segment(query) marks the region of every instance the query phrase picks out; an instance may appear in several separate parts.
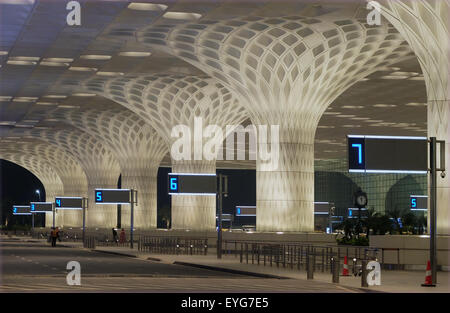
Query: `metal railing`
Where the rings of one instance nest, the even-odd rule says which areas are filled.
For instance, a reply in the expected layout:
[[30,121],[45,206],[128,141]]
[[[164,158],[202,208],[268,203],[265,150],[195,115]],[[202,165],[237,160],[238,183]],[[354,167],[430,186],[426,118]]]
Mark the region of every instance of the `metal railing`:
[[300,243],[272,243],[262,242],[232,241],[226,240],[223,246],[223,254],[240,258],[240,263],[254,264],[266,266],[287,268],[301,270],[306,270],[308,265],[308,260],[312,261],[312,271],[332,272],[332,260],[336,260],[343,265],[344,258],[347,257],[347,262],[355,268],[358,262],[365,260],[379,260],[380,249],[367,247],[346,247],[338,246],[316,245]]
[[138,243],[138,250],[144,252],[154,253],[159,254],[174,254],[203,255],[207,255],[208,249],[208,242],[207,238],[192,238],[170,237],[146,236],[141,236]]
[[96,247],[96,238],[92,236],[86,236],[83,242],[83,247],[86,248],[91,249],[95,249]]

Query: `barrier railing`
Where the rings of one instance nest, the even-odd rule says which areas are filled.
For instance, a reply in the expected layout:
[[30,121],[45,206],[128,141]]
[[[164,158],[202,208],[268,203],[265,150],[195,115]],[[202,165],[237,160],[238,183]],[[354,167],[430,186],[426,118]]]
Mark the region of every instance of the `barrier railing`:
[[141,236],[138,243],[138,250],[144,252],[154,253],[159,254],[176,254],[203,255],[207,255],[208,249],[208,242],[207,238],[191,238],[169,237],[147,236]]
[[86,236],[83,242],[83,247],[86,248],[91,249],[95,249],[96,247],[96,238],[94,237],[90,237]]
[[280,267],[301,270],[306,270],[308,265],[308,259],[312,264],[312,271],[332,272],[332,261],[342,263],[346,256],[348,261],[353,267],[356,272],[357,263],[363,260],[379,260],[380,249],[367,247],[350,247],[318,245],[299,243],[276,243],[258,242],[232,241],[226,240],[223,245],[223,254],[240,258],[240,263],[254,264],[275,267]]

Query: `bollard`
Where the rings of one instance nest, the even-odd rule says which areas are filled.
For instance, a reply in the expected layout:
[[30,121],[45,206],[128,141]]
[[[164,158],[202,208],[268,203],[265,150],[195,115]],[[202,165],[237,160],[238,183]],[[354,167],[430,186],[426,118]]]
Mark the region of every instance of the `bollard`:
[[331,258],[332,274],[332,282],[335,283],[339,283],[339,276],[340,264],[339,259],[335,258]]
[[361,287],[368,287],[367,278],[367,260],[362,260],[362,265],[361,282]]
[[309,255],[307,259],[307,279],[313,279],[314,270],[313,261],[314,263],[313,257],[312,255]]

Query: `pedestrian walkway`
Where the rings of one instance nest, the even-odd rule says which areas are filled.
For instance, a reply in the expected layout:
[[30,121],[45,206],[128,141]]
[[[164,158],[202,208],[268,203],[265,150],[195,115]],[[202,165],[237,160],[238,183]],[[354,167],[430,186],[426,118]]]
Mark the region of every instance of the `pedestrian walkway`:
[[[229,255],[223,255],[222,259],[218,259],[214,249],[209,249],[208,255],[180,255],[154,254],[144,253],[124,247],[97,247],[94,251],[127,255],[155,262],[162,262],[170,264],[177,263],[188,264],[193,266],[210,267],[227,271],[241,271],[258,274],[277,276],[283,278],[306,279],[306,271],[302,270],[284,268],[280,267],[263,265],[240,263],[239,256]],[[419,271],[404,271],[382,270],[381,275],[381,286],[373,286],[362,288],[368,291],[391,292],[416,292],[420,293],[439,292],[450,292],[450,272],[437,272],[437,279],[438,283],[436,287],[420,287],[425,280],[425,272]],[[339,285],[344,287],[357,288],[361,288],[361,277],[352,275],[347,277],[340,277]],[[332,279],[331,273],[316,271],[314,274],[314,280],[324,282],[331,283]]]
[[[142,259],[151,262],[160,262],[168,264],[178,263],[187,266],[193,266],[233,272],[243,272],[260,277],[268,277],[289,278],[306,280],[306,271],[301,270],[278,267],[274,264],[273,267],[254,264],[240,263],[239,256],[229,255],[223,255],[222,259],[217,259],[216,249],[209,249],[208,255],[185,255],[151,254],[147,252],[139,252],[136,247],[133,250],[128,247],[96,247],[93,251],[101,253],[113,254]],[[361,288],[366,291],[407,293],[411,292],[422,293],[444,292],[445,293],[450,292],[450,272],[437,272],[437,287],[420,287],[425,280],[425,271],[404,271],[382,270],[381,275],[381,286],[372,286],[364,288],[361,287],[361,277],[352,275],[347,277],[340,276],[339,286],[351,288]],[[331,283],[332,279],[331,273],[318,270],[314,273],[314,280],[318,282]],[[83,248],[82,242],[62,242],[58,245],[74,248]]]

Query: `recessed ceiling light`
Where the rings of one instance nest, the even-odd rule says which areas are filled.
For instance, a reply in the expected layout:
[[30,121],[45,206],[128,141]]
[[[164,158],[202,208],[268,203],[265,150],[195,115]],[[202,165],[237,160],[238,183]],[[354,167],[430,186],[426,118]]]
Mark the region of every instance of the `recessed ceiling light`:
[[202,16],[202,15],[197,13],[183,12],[168,12],[164,14],[163,17],[167,19],[186,20],[197,20],[201,18]]
[[121,52],[120,51],[119,56],[134,57],[147,57],[151,55],[151,53],[149,52]]
[[8,59],[7,64],[12,65],[23,65],[27,66],[32,65],[36,65],[37,63],[38,62],[30,61],[19,61],[9,60]]
[[108,55],[82,55],[81,54],[80,59],[95,60],[108,60],[112,58],[112,56]]
[[34,126],[35,125],[27,124],[16,124],[13,126],[20,128],[33,128]]
[[419,73],[413,72],[396,71],[391,73],[390,74],[390,75],[395,76],[408,76],[419,75]]
[[382,108],[392,108],[397,106],[398,105],[390,104],[377,104],[373,105],[373,107]]
[[16,122],[14,121],[0,121],[0,125],[5,126],[11,126],[16,124]]
[[7,55],[8,53],[8,51],[0,51],[0,56]]
[[40,57],[36,57],[22,56],[11,56],[10,55],[9,60],[14,61],[39,61],[40,59]]
[[370,120],[370,118],[364,117],[354,117],[350,119],[354,120]]
[[69,63],[74,61],[74,59],[72,58],[43,58],[43,60],[41,61],[50,62],[65,63]]
[[59,103],[51,102],[40,101],[35,103],[37,104],[35,105],[56,105]]
[[44,66],[61,67],[66,67],[71,65],[68,63],[52,62],[42,61],[41,60],[40,65]]
[[48,98],[59,99],[64,99],[68,97],[65,95],[46,95],[42,97]]
[[382,79],[397,80],[405,79],[411,77],[409,76],[402,76],[398,75],[400,76],[394,75],[386,75],[388,76],[383,76],[381,77]]
[[94,72],[98,70],[97,68],[87,67],[76,67],[72,66],[68,69],[72,71],[89,72]]
[[349,109],[362,109],[365,107],[363,106],[359,106],[345,105],[346,106],[342,106],[342,108]]
[[133,2],[128,5],[128,9],[146,11],[164,11],[168,6],[163,4],[143,3],[135,2]]
[[12,96],[0,96],[0,101],[10,101],[12,98]]
[[58,108],[62,108],[67,109],[65,108],[69,109],[73,109],[80,108],[80,106],[66,105],[59,105]]
[[337,115],[341,114],[341,112],[324,112],[323,115]]
[[92,97],[97,95],[94,93],[75,93],[73,94],[72,95],[72,96],[85,97]]
[[415,76],[410,78],[407,80],[422,81],[424,80],[424,77],[422,76]]
[[124,75],[124,73],[120,72],[110,72],[100,71],[96,73],[97,75],[102,76],[109,76]]
[[413,102],[405,104],[407,106],[427,106],[427,103],[418,103]]
[[39,98],[35,97],[14,97],[12,101],[15,102],[30,102],[35,101]]
[[321,125],[317,127],[319,128],[326,129],[335,128],[335,126],[329,126]]
[[343,115],[337,115],[337,117],[344,118],[348,118],[355,117],[355,115],[347,115],[341,114]]

